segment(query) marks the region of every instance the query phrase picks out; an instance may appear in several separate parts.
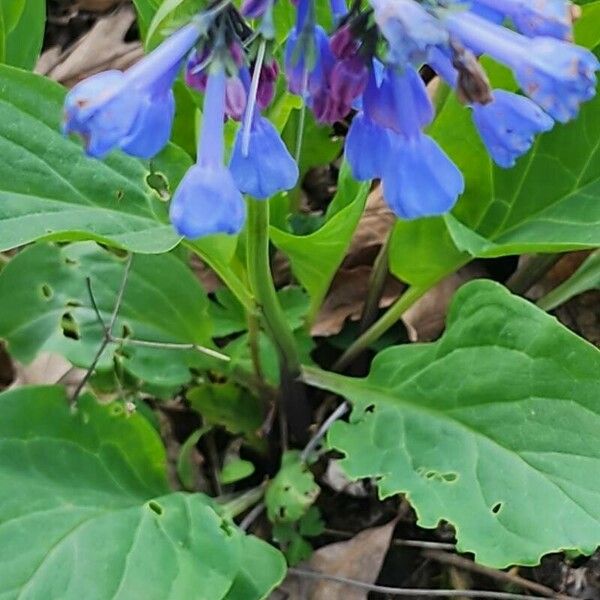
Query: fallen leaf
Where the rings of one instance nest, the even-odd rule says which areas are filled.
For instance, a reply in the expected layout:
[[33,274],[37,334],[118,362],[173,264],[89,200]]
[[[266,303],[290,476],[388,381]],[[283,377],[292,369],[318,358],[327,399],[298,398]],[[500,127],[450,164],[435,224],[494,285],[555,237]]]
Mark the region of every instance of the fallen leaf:
[[[333,336],[342,330],[344,323],[348,318],[355,321],[360,319],[369,285],[371,266],[361,265],[351,268],[342,268],[336,275],[311,331],[314,336]],[[399,296],[404,288],[400,282],[389,275],[379,307],[385,308],[394,302]]]
[[482,266],[476,263],[470,263],[455,273],[447,277],[430,290],[411,307],[404,314],[402,318],[407,328],[410,340],[414,342],[424,342],[436,340],[444,329],[448,307],[456,290],[468,281],[478,278],[486,277],[487,273]]
[[25,365],[15,361],[14,364],[15,378],[9,388],[19,387],[27,385],[53,385],[60,382],[72,391],[78,384],[85,373],[85,370],[75,368],[63,357],[57,354],[43,352],[36,357],[30,364]]
[[143,50],[140,42],[125,42],[125,36],[135,20],[135,13],[131,6],[126,5],[121,7],[113,13],[97,20],[91,30],[84,35],[76,43],[61,52],[57,47],[53,47],[43,53],[36,67],[36,72],[43,74],[69,87],[88,76],[109,69],[117,69],[124,70],[139,60],[143,55]]
[[[309,562],[300,567],[329,575],[338,576],[371,584],[376,582],[384,560],[388,551],[397,520],[395,519],[386,525],[365,530],[349,540],[325,546],[315,552]],[[350,585],[326,580],[315,580],[289,574],[281,587],[271,596],[270,600],[367,600],[369,592]]]

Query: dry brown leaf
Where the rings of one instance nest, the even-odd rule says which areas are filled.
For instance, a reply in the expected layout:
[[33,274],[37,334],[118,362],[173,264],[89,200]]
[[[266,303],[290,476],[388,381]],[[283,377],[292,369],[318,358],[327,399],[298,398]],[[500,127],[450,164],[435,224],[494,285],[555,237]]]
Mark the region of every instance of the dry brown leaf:
[[475,263],[471,263],[455,273],[445,278],[428,292],[403,314],[403,320],[407,328],[410,340],[414,342],[424,342],[436,340],[444,328],[448,307],[455,292],[468,281],[482,277],[486,277],[486,271],[480,266]]
[[29,385],[53,385],[59,382],[65,385],[68,389],[73,388],[78,384],[86,371],[72,367],[70,362],[60,355],[46,352],[42,352],[30,364],[26,365],[14,361],[15,377],[10,387],[13,388]]
[[367,200],[365,210],[354,234],[346,257],[343,264],[344,268],[359,265],[372,264],[379,250],[386,240],[395,221],[395,217],[383,199],[381,185],[372,191]]
[[87,33],[76,43],[63,52],[54,47],[43,53],[36,67],[36,72],[43,74],[69,87],[75,84],[82,79],[96,73],[109,69],[126,69],[140,59],[143,55],[143,50],[140,42],[124,42],[125,36],[135,19],[135,14],[132,6],[123,6],[116,11],[98,20],[91,30]]
[[[365,530],[349,540],[325,546],[316,551],[308,563],[302,566],[314,571],[372,584],[376,581],[389,548],[393,532],[397,523],[396,519],[385,525]],[[325,580],[307,580],[290,574],[279,590],[271,596],[271,600],[342,600],[367,600],[368,592],[349,585]]]
[[77,7],[82,10],[93,12],[105,12],[115,7],[123,2],[123,0],[77,0]]
[[[346,319],[356,320],[360,319],[369,285],[371,266],[362,265],[351,268],[342,268],[336,275],[311,331],[314,336],[331,336],[340,332]],[[404,287],[399,281],[390,276],[387,281],[380,304],[381,309],[391,305],[397,297],[398,298]]]

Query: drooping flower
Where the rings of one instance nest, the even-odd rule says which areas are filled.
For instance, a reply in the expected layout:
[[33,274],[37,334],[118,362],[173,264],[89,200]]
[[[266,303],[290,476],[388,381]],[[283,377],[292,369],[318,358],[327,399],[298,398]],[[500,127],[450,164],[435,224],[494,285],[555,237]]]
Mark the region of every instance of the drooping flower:
[[531,147],[537,134],[551,130],[554,124],[553,120],[528,98],[502,90],[496,90],[493,94],[493,101],[485,105],[473,104],[473,120],[488,151],[495,162],[500,166],[506,168],[514,166],[516,159],[527,152]]
[[384,198],[394,213],[403,219],[412,219],[443,214],[451,209],[464,189],[464,180],[460,171],[431,137],[420,132],[415,136],[408,137],[397,134],[391,136],[390,156],[382,177]]
[[208,77],[197,162],[183,178],[172,199],[170,209],[170,219],[179,234],[192,239],[218,233],[234,234],[239,232],[243,226],[245,218],[245,204],[230,171],[224,164],[224,144],[223,139],[225,108],[226,77],[224,71],[220,70]]
[[353,176],[360,181],[367,181],[382,177],[390,154],[391,138],[389,130],[373,122],[363,111],[353,118],[345,143],[345,157],[352,171]]
[[561,122],[566,122],[576,116],[581,103],[592,98],[595,94],[596,78],[595,73],[600,67],[598,59],[588,50],[563,41],[548,37],[529,38],[503,27],[494,24],[468,11],[457,11],[450,14],[445,20],[450,31],[477,54],[487,54],[512,68],[523,91],[553,118]]
[[[540,107],[531,100],[523,96],[502,90],[492,90],[489,103],[470,103],[474,122],[480,136],[492,158],[500,167],[507,168],[514,166],[516,160],[530,149],[537,134],[548,131],[553,128],[554,122]],[[450,60],[443,52],[436,50],[431,55],[430,64],[439,75],[454,88],[458,85],[459,77],[457,72]]]
[[261,116],[256,115],[251,126],[248,150],[244,155],[243,140],[243,128],[238,131],[230,163],[230,169],[234,180],[239,190],[257,199],[266,199],[281,191],[288,190],[296,185],[299,175],[298,166],[290,154],[277,131],[270,121]]
[[113,70],[97,74],[77,84],[67,95],[65,102],[64,134],[77,133],[84,139],[86,151],[90,156],[101,158],[117,147],[135,156],[148,159],[158,153],[166,144],[169,138],[174,115],[174,98],[171,89],[182,61],[202,32],[196,23],[191,23],[177,32],[141,61],[124,72]]
[[494,12],[502,17],[509,17],[520,32],[530,37],[541,36],[547,36],[567,40],[572,38],[572,19],[570,2],[566,0],[474,0],[474,6]]

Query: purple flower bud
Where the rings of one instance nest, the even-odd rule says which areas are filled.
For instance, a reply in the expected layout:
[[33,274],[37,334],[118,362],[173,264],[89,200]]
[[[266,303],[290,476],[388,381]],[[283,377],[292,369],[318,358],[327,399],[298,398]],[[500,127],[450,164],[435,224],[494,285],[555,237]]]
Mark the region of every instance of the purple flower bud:
[[225,112],[230,118],[236,121],[240,121],[243,117],[247,101],[247,93],[246,88],[240,78],[236,76],[237,77],[228,77],[226,85],[226,95]]
[[257,116],[254,120],[251,128],[247,156],[243,151],[243,128],[238,131],[230,163],[230,169],[234,180],[239,190],[258,199],[266,199],[281,191],[292,189],[296,185],[299,175],[298,166],[290,154],[274,126],[264,117]]
[[[295,31],[291,32],[286,44],[285,55],[285,69],[289,88],[292,93],[303,96],[315,95],[327,86],[327,76],[333,66],[335,59],[329,45],[329,39],[321,26],[315,26],[308,41],[312,48],[302,48],[302,42],[306,39]],[[313,56],[306,56],[307,52]]]
[[346,58],[350,56],[355,55],[358,47],[357,41],[353,34],[349,25],[344,25],[333,34],[330,39],[330,47],[336,58]]
[[241,8],[241,13],[246,17],[252,19],[259,18],[263,16],[267,9],[271,5],[272,0],[243,0]]
[[[174,116],[174,102],[171,89],[182,60],[201,34],[196,24],[190,24],[177,32],[141,61],[123,73],[119,71],[109,71],[95,75],[77,84],[67,95],[65,101],[65,121],[63,129],[66,134],[73,132],[80,134],[85,141],[87,154],[101,158],[117,146],[129,153],[142,158],[148,158],[159,152],[168,140]],[[149,134],[153,130],[155,135]]]
[[336,63],[328,78],[328,85],[310,98],[310,105],[318,122],[331,124],[344,119],[350,113],[356,100],[364,90],[368,80],[369,72],[364,63],[359,57],[348,58]]
[[207,85],[202,122],[202,130],[199,142],[197,164],[190,169],[181,182],[172,199],[170,209],[170,219],[179,234],[192,239],[216,233],[234,234],[239,232],[243,226],[245,218],[245,206],[243,198],[234,181],[230,171],[223,163],[224,153],[223,131],[224,125],[226,76],[220,71],[209,76]]
[[271,103],[275,95],[277,79],[279,75],[279,65],[275,59],[272,59],[264,63],[260,73],[257,94],[257,103],[260,109],[263,110]]
[[382,178],[384,198],[394,213],[400,218],[411,219],[444,214],[450,210],[464,190],[464,180],[460,171],[433,139],[421,133],[417,136],[409,138],[395,134],[391,134],[390,154]]
[[522,96],[501,90],[495,90],[492,102],[485,105],[473,104],[473,118],[476,126],[493,160],[501,167],[508,168],[514,166],[516,159],[527,152],[533,143],[536,134],[551,130],[554,124],[553,120],[540,109],[534,102]]
[[201,68],[206,62],[210,54],[209,50],[206,46],[200,51],[193,50],[188,58],[185,69],[185,81],[187,85],[202,93],[206,90],[208,75],[205,68]]

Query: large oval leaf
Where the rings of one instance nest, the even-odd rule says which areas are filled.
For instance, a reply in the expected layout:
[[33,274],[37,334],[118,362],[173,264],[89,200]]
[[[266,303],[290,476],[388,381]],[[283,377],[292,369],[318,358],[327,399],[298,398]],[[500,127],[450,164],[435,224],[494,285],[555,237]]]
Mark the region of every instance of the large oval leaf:
[[[263,599],[282,578],[284,567],[281,555],[261,541],[246,537],[216,509],[207,496],[170,492],[165,478],[165,452],[154,430],[142,416],[126,414],[117,404],[102,406],[89,396],[83,397],[77,410],[70,410],[62,389],[55,388],[24,388],[0,395],[0,596],[5,599],[38,600],[128,600],[139,597],[148,600],[215,600],[241,597],[233,592],[241,586],[247,591],[244,600]],[[247,572],[259,563],[264,571],[254,577]],[[254,556],[245,555],[251,547]]]
[[307,379],[319,386],[346,396],[355,405],[351,423],[337,423],[329,435],[329,445],[347,454],[342,465],[351,478],[377,477],[382,497],[405,492],[418,513],[420,526],[435,527],[441,519],[456,525],[459,550],[474,552],[479,561],[494,566],[537,563],[541,555],[564,548],[592,553],[600,542],[600,352],[533,305],[487,280],[464,285],[455,297],[444,336],[435,343],[390,348],[377,356],[369,376],[363,380],[308,370]]

